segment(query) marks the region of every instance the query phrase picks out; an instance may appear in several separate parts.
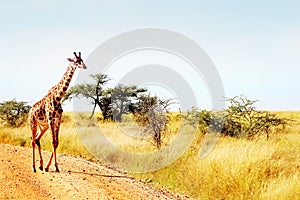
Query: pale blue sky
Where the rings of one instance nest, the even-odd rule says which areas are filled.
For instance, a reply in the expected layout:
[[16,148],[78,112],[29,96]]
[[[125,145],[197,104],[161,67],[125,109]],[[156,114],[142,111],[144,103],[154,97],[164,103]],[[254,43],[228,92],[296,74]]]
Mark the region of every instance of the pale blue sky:
[[259,100],[258,107],[262,109],[275,110],[300,110],[300,1],[277,1],[180,1],[83,1],[27,1],[21,0],[15,1],[1,0],[0,5],[0,36],[0,67],[1,71],[0,76],[0,101],[13,99],[24,100],[33,103],[43,97],[51,86],[59,81],[68,64],[65,58],[72,56],[72,51],[81,51],[84,59],[100,44],[113,36],[123,32],[145,27],[169,29],[185,35],[195,41],[204,49],[214,62],[221,76],[227,98],[245,93],[249,98]]

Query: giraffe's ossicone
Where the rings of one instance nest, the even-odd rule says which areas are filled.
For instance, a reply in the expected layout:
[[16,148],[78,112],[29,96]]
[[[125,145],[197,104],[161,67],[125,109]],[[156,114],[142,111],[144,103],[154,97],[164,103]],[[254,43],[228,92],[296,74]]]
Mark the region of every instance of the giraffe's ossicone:
[[63,110],[61,105],[61,101],[67,90],[69,86],[76,69],[78,68],[87,69],[81,57],[81,53],[78,55],[74,52],[75,57],[73,59],[69,58],[67,59],[70,63],[60,82],[52,87],[48,92],[45,97],[33,105],[29,113],[28,119],[32,133],[33,162],[32,168],[33,172],[36,172],[35,163],[35,145],[37,145],[39,153],[40,161],[40,165],[39,169],[43,171],[43,161],[41,151],[41,147],[40,140],[49,127],[52,135],[52,140],[53,150],[49,161],[44,171],[48,171],[51,164],[53,157],[54,161],[55,170],[59,173],[56,156],[56,150],[59,143],[58,139],[59,131]]

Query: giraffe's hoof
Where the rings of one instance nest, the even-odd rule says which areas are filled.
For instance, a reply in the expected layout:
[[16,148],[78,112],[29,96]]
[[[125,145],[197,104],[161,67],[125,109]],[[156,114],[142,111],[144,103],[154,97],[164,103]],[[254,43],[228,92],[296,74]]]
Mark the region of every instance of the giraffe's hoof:
[[36,169],[34,168],[32,168],[32,170],[35,174],[36,173]]
[[56,172],[60,172],[60,171],[57,164],[55,164],[55,170]]
[[48,168],[45,168],[45,171],[48,172]]
[[41,166],[38,168],[42,171],[43,171],[43,167]]

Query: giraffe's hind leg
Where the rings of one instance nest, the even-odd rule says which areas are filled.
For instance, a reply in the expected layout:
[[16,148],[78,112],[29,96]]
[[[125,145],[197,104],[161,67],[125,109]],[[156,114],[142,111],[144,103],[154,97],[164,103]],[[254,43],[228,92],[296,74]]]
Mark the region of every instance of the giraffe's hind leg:
[[39,168],[42,172],[43,170],[43,161],[41,153],[41,147],[40,140],[39,139],[35,139],[35,142],[38,147],[38,149],[40,160],[40,164]]

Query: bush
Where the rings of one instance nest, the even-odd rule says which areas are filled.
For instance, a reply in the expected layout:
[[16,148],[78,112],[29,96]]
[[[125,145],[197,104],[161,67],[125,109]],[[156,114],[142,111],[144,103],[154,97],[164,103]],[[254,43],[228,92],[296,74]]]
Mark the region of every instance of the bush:
[[162,145],[162,138],[165,133],[167,125],[169,120],[168,115],[169,112],[168,107],[173,103],[171,99],[166,100],[162,100],[155,96],[153,97],[144,95],[139,97],[139,101],[134,104],[131,104],[130,109],[133,114],[133,118],[136,123],[141,127],[143,127],[143,132],[147,134],[152,136],[154,146],[158,149],[160,149]]
[[272,128],[277,127],[285,128],[289,121],[283,118],[277,117],[275,113],[271,113],[267,111],[261,111],[257,110],[253,105],[258,101],[256,100],[250,100],[244,96],[237,96],[226,100],[231,104],[226,111],[226,120],[222,132],[226,135],[241,137],[252,137],[260,133],[265,133],[269,139],[269,135]]
[[193,108],[189,111],[187,113],[184,117],[186,119],[192,124],[196,124],[201,132],[206,133],[208,129],[215,131],[220,132],[224,135],[228,135],[234,137],[245,137],[250,138],[258,134],[265,133],[268,139],[272,129],[276,128],[285,129],[287,124],[288,126],[289,120],[277,117],[275,113],[271,113],[267,111],[259,111],[253,106],[256,100],[250,100],[244,96],[237,96],[226,100],[230,103],[228,107],[225,111],[216,112],[204,110],[200,110]]
[[27,104],[28,103],[21,101],[22,102],[18,102],[15,100],[11,100],[9,101],[5,101],[1,103],[0,104],[0,120],[2,124],[7,126],[14,127],[20,126],[24,124],[26,122],[27,116],[28,113],[31,107],[25,104]]

